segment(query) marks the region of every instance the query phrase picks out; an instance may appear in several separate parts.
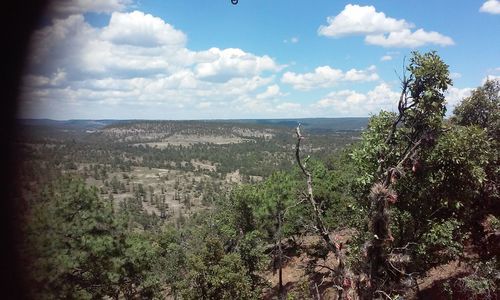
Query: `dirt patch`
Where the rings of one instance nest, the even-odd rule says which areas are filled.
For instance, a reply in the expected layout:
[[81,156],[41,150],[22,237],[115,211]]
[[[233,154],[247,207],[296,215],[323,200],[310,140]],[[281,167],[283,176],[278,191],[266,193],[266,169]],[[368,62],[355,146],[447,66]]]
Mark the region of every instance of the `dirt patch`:
[[240,183],[242,182],[242,178],[240,174],[239,169],[236,170],[236,171],[229,173],[226,174],[226,179],[225,177],[226,182],[231,183]]
[[232,131],[239,135],[245,137],[256,137],[263,138],[267,140],[272,139],[274,136],[273,130],[269,129],[262,130],[258,130],[243,128],[237,128]]
[[[337,269],[339,262],[333,253],[329,253],[325,258],[314,258],[311,253],[317,251],[319,245],[323,245],[323,240],[318,235],[308,235],[299,237],[292,243],[289,241],[283,243],[284,255],[285,259],[282,270],[282,277],[285,293],[295,293],[296,298],[301,299],[310,295],[319,295],[321,299],[337,299],[338,293],[331,271]],[[278,268],[275,262],[272,268],[263,275],[271,285],[271,289],[264,290],[263,299],[277,299],[278,295],[279,282]],[[346,244],[353,235],[353,229],[346,229],[329,234],[339,243]]]
[[202,170],[207,170],[213,172],[215,172],[217,169],[215,165],[212,162],[208,161],[204,161],[194,160],[194,159],[189,162],[196,168]]
[[231,136],[199,135],[185,135],[177,134],[164,138],[160,141],[151,142],[143,143],[137,143],[133,145],[136,146],[142,145],[145,146],[147,145],[151,147],[161,149],[165,148],[169,146],[188,146],[196,144],[209,144],[207,143],[218,145],[229,144],[233,144],[247,142],[251,142],[255,140],[251,139],[247,139],[235,136]]
[[[133,167],[130,172],[108,172],[105,179],[96,179],[90,176],[86,177],[86,184],[97,187],[101,197],[107,199],[112,196],[115,208],[120,209],[121,204],[125,199],[137,197],[136,193],[141,185],[144,192],[142,203],[143,210],[148,214],[161,215],[160,208],[164,202],[166,206],[166,215],[171,216],[173,221],[181,215],[188,216],[198,211],[207,209],[208,204],[203,202],[206,187],[210,186],[212,191],[215,185],[224,190],[229,188],[228,182],[197,172],[189,172],[173,169],[138,167]],[[209,162],[201,162],[200,160],[199,164],[211,169],[216,168]],[[119,183],[119,188],[114,188],[110,183],[116,179]],[[80,164],[79,169],[81,170],[84,166]]]

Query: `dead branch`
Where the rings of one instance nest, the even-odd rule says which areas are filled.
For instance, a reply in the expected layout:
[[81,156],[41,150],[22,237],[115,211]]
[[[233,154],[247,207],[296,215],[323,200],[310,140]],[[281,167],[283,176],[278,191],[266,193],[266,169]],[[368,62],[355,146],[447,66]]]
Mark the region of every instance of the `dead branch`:
[[406,76],[404,76],[402,82],[402,90],[398,103],[398,111],[399,113],[397,118],[393,123],[391,127],[391,130],[385,141],[385,145],[391,143],[394,137],[397,126],[403,118],[405,111],[411,107],[407,107],[407,90],[409,82],[409,79],[406,79]]
[[315,266],[320,268],[320,270],[325,269],[326,269],[331,272],[334,273],[336,272],[336,270],[328,266],[316,263],[315,262]]
[[401,247],[393,247],[391,253],[395,250],[399,251],[408,250],[408,247],[411,245],[419,245],[416,243],[412,242],[408,242],[405,246]]
[[375,294],[380,294],[387,298],[387,299],[391,300],[394,298],[392,298],[385,292],[381,290],[378,290],[373,293]]
[[343,274],[344,265],[343,258],[342,260],[338,243],[332,240],[327,229],[322,219],[321,214],[322,213],[317,203],[314,198],[313,191],[312,181],[312,177],[311,173],[305,166],[302,162],[300,156],[300,144],[303,138],[300,129],[300,123],[296,129],[297,142],[296,145],[296,157],[297,163],[307,179],[307,197],[312,208],[314,212],[316,227],[318,229],[319,233],[326,243],[329,250],[335,253],[335,254],[339,260],[339,268]]

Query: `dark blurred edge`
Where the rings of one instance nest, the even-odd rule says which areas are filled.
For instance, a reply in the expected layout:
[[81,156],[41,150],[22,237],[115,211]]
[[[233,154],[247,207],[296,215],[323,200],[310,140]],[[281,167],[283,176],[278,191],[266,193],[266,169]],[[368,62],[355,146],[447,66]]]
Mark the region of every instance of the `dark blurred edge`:
[[14,194],[16,186],[16,171],[19,160],[14,143],[14,139],[16,135],[16,119],[19,103],[18,99],[19,95],[21,78],[25,70],[28,54],[30,36],[38,23],[48,0],[15,0],[13,1],[5,1],[2,6],[0,22],[2,33],[0,39],[3,56],[3,61],[1,65],[2,76],[1,85],[2,100],[1,105],[0,129],[2,141],[1,154],[0,222],[0,228],[2,236],[1,251],[1,260],[0,299],[27,299],[29,288],[26,278],[29,274],[29,270],[23,267],[17,247],[18,241],[22,239],[18,222],[18,212],[14,198]]

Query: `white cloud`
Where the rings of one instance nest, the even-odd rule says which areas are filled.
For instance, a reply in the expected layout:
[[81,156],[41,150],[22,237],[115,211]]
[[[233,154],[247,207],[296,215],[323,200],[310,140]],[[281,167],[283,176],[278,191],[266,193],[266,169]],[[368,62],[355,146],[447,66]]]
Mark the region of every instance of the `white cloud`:
[[321,25],[318,30],[319,35],[330,37],[339,37],[351,35],[363,35],[367,44],[377,45],[387,47],[404,47],[413,48],[422,46],[428,44],[433,44],[443,46],[453,45],[454,43],[451,38],[434,31],[428,32],[423,29],[411,30],[415,26],[403,19],[398,20],[387,16],[382,12],[377,12],[374,6],[362,6],[349,4],[336,16],[327,18],[328,25]]
[[299,112],[303,108],[301,104],[297,103],[287,102],[283,102],[285,103],[278,104],[276,108],[281,111],[286,112],[284,111],[292,112]]
[[394,58],[390,55],[385,55],[381,57],[380,60],[383,61],[389,61],[393,59]]
[[493,14],[500,14],[500,1],[498,0],[487,0],[487,1],[483,3],[479,10],[481,12]]
[[237,48],[220,49],[216,48],[212,48],[206,52],[208,52],[210,60],[206,62],[202,62],[196,65],[195,70],[197,77],[207,80],[219,81],[234,77],[246,77],[259,74],[265,71],[279,71],[282,67],[277,65],[273,59],[266,55],[262,56],[257,56]]
[[34,37],[30,71],[24,78],[23,95],[26,100],[22,116],[27,117],[79,118],[106,117],[105,113],[124,118],[156,117],[160,118],[191,117],[208,117],[212,114],[228,113],[227,117],[238,117],[232,113],[254,102],[254,108],[259,104],[266,103],[265,99],[274,99],[268,111],[274,111],[283,95],[275,83],[275,73],[284,68],[267,55],[256,55],[237,48],[218,49],[214,48],[202,51],[194,51],[186,47],[186,34],[159,18],[138,11],[128,13],[114,12],[106,26],[100,28],[91,26],[81,14],[53,19],[51,24],[36,32]]
[[61,69],[59,69],[54,73],[53,72],[52,76],[34,75],[27,75],[26,78],[26,82],[32,86],[30,87],[49,86],[55,87],[58,86],[62,86],[65,82],[66,84],[66,77],[67,75],[65,71]]
[[352,69],[345,72],[339,69],[335,69],[328,66],[319,66],[311,73],[298,74],[293,72],[287,72],[283,74],[281,81],[284,83],[292,85],[294,89],[301,90],[308,90],[316,88],[326,88],[334,86],[338,83],[343,81],[358,82],[374,81],[379,79],[375,65],[363,70]]
[[143,47],[147,47],[168,46],[178,48],[184,46],[187,39],[184,33],[174,28],[169,24],[165,23],[162,19],[153,16],[139,11],[134,11],[130,13],[122,13],[116,12],[112,14],[109,25],[104,28],[101,33],[102,39],[119,45],[119,44]]
[[447,91],[445,95],[447,111],[447,115],[451,115],[453,111],[454,108],[466,97],[470,96],[472,89],[473,88],[458,88],[451,86],[450,86]]
[[80,14],[88,12],[101,13],[110,13],[123,10],[130,4],[131,4],[131,0],[52,0],[50,2],[49,13],[56,16],[62,17],[74,14]]
[[257,95],[256,98],[259,99],[270,99],[282,96],[284,95],[280,92],[280,87],[277,85],[276,84],[268,86],[264,92]]
[[484,79],[483,77],[482,84],[483,84],[488,80],[492,81],[495,80],[500,80],[500,75],[487,75]]
[[405,20],[398,20],[388,17],[382,12],[377,12],[374,6],[363,6],[348,4],[341,13],[334,17],[327,17],[328,26],[323,25],[319,27],[318,32],[321,35],[331,37],[338,37],[350,35],[361,35],[383,33],[403,30],[412,27],[412,24],[407,23]]
[[426,45],[427,44],[433,44],[437,45],[444,46],[454,45],[454,41],[451,38],[434,31],[428,32],[422,29],[419,29],[413,32],[412,33],[409,29],[405,29],[400,31],[392,32],[388,34],[368,35],[365,39],[366,43],[385,47],[391,47],[414,48]]
[[[311,105],[311,113],[316,116],[366,116],[377,113],[381,110],[392,111],[396,111],[400,92],[392,90],[390,86],[386,83],[381,83],[371,90],[365,93],[358,92],[353,90],[343,90],[329,93],[328,95]],[[450,86],[445,96],[447,109],[447,115],[451,115],[455,106],[461,102],[466,97],[470,96],[472,88],[458,88]]]
[[318,115],[356,116],[367,116],[372,113],[378,113],[381,109],[388,110],[393,110],[396,106],[400,95],[396,92],[392,91],[389,85],[385,83],[381,83],[372,90],[365,93],[361,93],[351,90],[343,90],[330,93],[325,97],[321,99],[312,105],[312,108],[316,110]]

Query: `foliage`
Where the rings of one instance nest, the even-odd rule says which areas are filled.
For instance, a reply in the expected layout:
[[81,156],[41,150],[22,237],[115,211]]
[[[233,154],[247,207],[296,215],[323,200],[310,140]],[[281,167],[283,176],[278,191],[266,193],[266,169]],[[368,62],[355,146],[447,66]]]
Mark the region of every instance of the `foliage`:
[[248,276],[242,261],[237,253],[225,253],[222,241],[219,236],[211,234],[205,237],[204,242],[195,249],[187,257],[187,273],[180,284],[181,288],[181,294],[184,299],[245,299],[256,298],[252,291],[251,280]]
[[500,86],[500,81],[496,80],[487,80],[484,85],[472,91],[472,95],[464,99],[454,110],[453,122],[459,125],[466,126],[476,125],[482,128],[486,128],[491,136],[497,140],[500,138]]
[[459,279],[456,285],[458,285],[458,291],[463,294],[471,295],[473,298],[494,299],[498,297],[500,281],[500,266],[498,260],[494,258],[484,262],[478,262],[474,267],[474,272],[471,274]]
[[[389,146],[386,142],[386,138],[388,134],[390,126],[394,121],[396,117],[394,113],[382,111],[377,115],[371,117],[366,130],[362,133],[362,140],[353,149],[350,155],[354,163],[358,176],[356,176],[357,185],[360,193],[360,198],[367,195],[371,186],[375,180],[379,161],[380,153],[389,153]],[[395,160],[394,156],[383,158],[386,160],[390,159],[393,164]],[[395,138],[399,137],[399,131],[396,131]],[[370,206],[366,201],[365,206]]]
[[[422,275],[432,267],[463,257],[465,243],[473,240],[480,245],[485,238],[481,237],[480,222],[489,214],[497,215],[498,201],[498,140],[496,136],[499,125],[497,121],[499,82],[487,82],[456,108],[452,122],[444,122],[444,93],[450,83],[447,67],[434,52],[424,54],[414,53],[408,68],[410,75],[405,80],[408,91],[403,90],[402,97],[407,99],[405,105],[397,107],[399,114],[383,112],[371,118],[359,144],[354,146],[351,155],[357,175],[352,180],[352,195],[358,199],[358,206],[366,211],[370,206],[367,196],[373,184],[388,174],[391,167],[397,166],[398,178],[391,178],[389,187],[394,189],[392,198],[394,202],[386,220],[390,220],[390,231],[394,240],[386,249],[387,255],[394,255],[393,251],[401,251],[410,258],[401,266],[402,270],[417,271]],[[359,232],[350,247],[354,255],[361,257],[366,254],[363,250],[368,237],[362,226],[358,226]],[[352,266],[359,271],[362,260],[351,256]],[[419,150],[412,154],[407,150],[419,144]]]
[[452,83],[449,74],[448,65],[445,64],[436,52],[428,52],[423,54],[413,51],[408,70],[411,75],[408,86],[411,97],[415,106],[406,113],[404,125],[416,133],[431,130],[439,130],[446,111],[444,94],[450,84]]
[[435,222],[430,222],[430,229],[425,232],[419,242],[416,251],[416,259],[425,268],[429,268],[440,264],[449,262],[451,260],[458,259],[463,250],[463,243],[467,238],[467,236],[460,235],[459,228],[462,224],[456,219],[449,219],[441,223]]
[[[58,298],[164,298],[168,295],[184,299],[257,299],[268,284],[263,277],[282,240],[294,241],[299,235],[317,235],[314,211],[309,204],[302,175],[291,163],[289,133],[284,128],[238,127],[220,123],[139,121],[109,126],[101,131],[71,139],[63,133],[41,139],[39,146],[22,150],[32,154],[33,166],[25,166],[26,182],[31,207],[27,219],[25,251],[32,260],[34,291],[33,298],[47,299]],[[410,59],[397,112],[382,112],[371,117],[360,141],[339,153],[338,147],[346,145],[357,132],[338,133],[338,138],[322,133],[313,136],[304,148],[305,152],[317,154],[321,159],[307,159],[307,169],[311,171],[314,196],[321,218],[330,232],[347,229],[354,233],[342,250],[350,276],[363,277],[371,266],[366,258],[377,239],[385,275],[383,290],[394,296],[409,273],[422,276],[433,267],[454,260],[467,258],[464,245],[472,244],[480,249],[487,240],[481,222],[490,220],[489,236],[494,238],[498,231],[500,138],[499,81],[487,81],[456,107],[450,122],[445,121],[445,92],[451,83],[447,66],[435,52],[421,54],[415,51]],[[498,288],[498,261],[480,256],[472,273],[453,283],[468,295],[492,295]],[[157,149],[146,144],[179,133],[199,136],[217,134],[253,140],[235,144],[168,145]],[[199,176],[183,180],[181,173],[155,174],[161,180],[175,182],[169,195],[164,184],[137,183],[131,170],[136,167],[169,168]],[[233,187],[229,193],[222,185],[227,174],[238,169],[247,184]],[[294,293],[288,294],[289,298],[312,297],[308,281],[302,279]],[[376,223],[376,202],[369,198],[370,191],[382,200],[381,223]],[[195,160],[212,162],[215,170],[200,170],[191,162]],[[395,267],[387,263],[398,254],[405,259]],[[330,249],[319,243],[315,249],[326,257]],[[146,211],[147,205],[161,210],[160,218]],[[274,137],[244,135],[257,129]],[[174,198],[175,210],[164,203],[167,195]],[[43,192],[39,197],[30,182],[37,181]],[[102,183],[100,196],[97,188],[87,187],[95,182]],[[66,174],[81,174],[86,181]],[[322,150],[313,152],[317,142]],[[300,247],[290,241],[287,247]],[[381,232],[373,230],[382,223]],[[390,176],[396,169],[398,176]]]
[[156,261],[158,248],[145,236],[138,234],[126,234],[123,223],[114,217],[111,205],[98,197],[96,188],[90,189],[79,179],[68,177],[63,177],[46,188],[39,202],[32,209],[32,213],[28,221],[26,249],[33,259],[33,282],[39,288],[33,291],[37,293],[36,298],[78,298],[115,297],[122,295],[129,297],[137,295],[153,295],[159,291],[161,281],[157,274],[151,271]]

